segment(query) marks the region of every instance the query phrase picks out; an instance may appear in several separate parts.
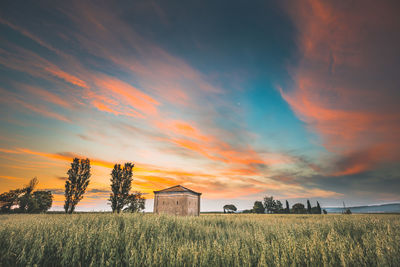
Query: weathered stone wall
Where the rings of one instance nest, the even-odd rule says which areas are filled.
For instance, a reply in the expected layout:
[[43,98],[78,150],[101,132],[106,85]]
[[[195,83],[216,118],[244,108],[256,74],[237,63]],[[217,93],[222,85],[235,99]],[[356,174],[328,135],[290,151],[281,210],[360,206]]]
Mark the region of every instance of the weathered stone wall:
[[155,194],[154,212],[158,214],[183,215],[199,215],[199,196],[188,193],[178,193]]

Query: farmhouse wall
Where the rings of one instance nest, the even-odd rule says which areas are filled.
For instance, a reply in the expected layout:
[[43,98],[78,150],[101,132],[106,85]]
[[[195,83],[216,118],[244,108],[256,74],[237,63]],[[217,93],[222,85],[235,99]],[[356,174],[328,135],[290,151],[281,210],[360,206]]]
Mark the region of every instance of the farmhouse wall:
[[199,215],[199,196],[188,193],[177,193],[159,194],[155,195],[155,213],[160,214],[183,215],[183,216],[188,215],[193,215],[191,216]]

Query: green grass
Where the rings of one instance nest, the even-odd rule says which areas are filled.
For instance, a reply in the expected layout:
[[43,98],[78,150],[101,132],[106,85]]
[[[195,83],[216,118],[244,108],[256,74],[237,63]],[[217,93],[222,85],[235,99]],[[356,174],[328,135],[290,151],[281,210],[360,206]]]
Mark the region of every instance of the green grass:
[[400,266],[400,216],[394,215],[204,215],[197,217],[180,217],[158,216],[150,214],[77,214],[71,215],[54,214],[50,215],[0,215],[0,265],[5,266],[31,266],[36,265],[43,266],[339,266]]

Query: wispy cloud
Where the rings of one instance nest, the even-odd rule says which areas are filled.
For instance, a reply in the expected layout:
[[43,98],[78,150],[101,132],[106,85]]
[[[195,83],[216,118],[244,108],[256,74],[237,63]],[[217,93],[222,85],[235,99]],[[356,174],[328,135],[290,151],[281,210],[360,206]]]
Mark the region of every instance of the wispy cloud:
[[[389,3],[383,3],[378,6],[371,2],[361,4],[353,3],[342,4],[332,1],[307,1],[300,4],[286,7],[299,31],[298,42],[301,58],[299,64],[291,69],[295,85],[293,89],[280,90],[282,96],[289,104],[296,114],[314,130],[322,136],[324,147],[343,158],[337,161],[333,175],[353,174],[373,169],[378,165],[398,161],[400,157],[399,142],[395,139],[400,133],[400,110],[396,98],[391,99],[387,97],[395,95],[399,85],[398,80],[394,79],[392,69],[398,68],[398,63],[392,60],[399,55],[400,39],[392,34],[397,31],[394,10]],[[390,42],[383,40],[382,36],[390,37]]]

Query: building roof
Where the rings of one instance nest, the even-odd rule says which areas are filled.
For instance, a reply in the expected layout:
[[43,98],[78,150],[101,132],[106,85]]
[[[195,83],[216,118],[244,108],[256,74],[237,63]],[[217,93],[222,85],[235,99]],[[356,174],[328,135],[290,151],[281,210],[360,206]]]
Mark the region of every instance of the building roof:
[[170,187],[162,190],[156,191],[154,191],[154,194],[163,193],[169,193],[182,192],[193,193],[191,194],[201,195],[201,193],[199,193],[187,188],[180,185],[175,185],[177,186]]

